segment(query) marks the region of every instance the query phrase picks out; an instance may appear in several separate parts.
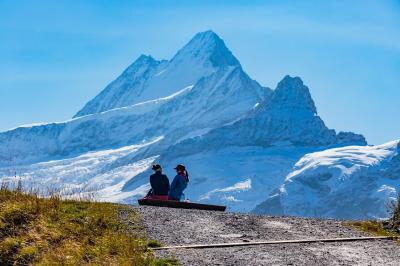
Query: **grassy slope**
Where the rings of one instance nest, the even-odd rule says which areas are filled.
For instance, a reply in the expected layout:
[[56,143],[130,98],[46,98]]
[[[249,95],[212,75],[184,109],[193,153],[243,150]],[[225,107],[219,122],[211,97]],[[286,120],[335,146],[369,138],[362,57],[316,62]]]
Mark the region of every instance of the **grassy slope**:
[[[177,263],[173,260],[157,260],[147,248],[148,243],[139,225],[128,231],[126,225],[118,217],[119,211],[125,207],[117,204],[72,200],[62,200],[55,196],[45,199],[32,195],[25,194],[19,191],[12,191],[2,188],[0,192],[0,265],[25,265],[29,264],[42,265],[150,265],[172,265]],[[138,215],[129,209],[128,214],[130,223],[138,223]]]

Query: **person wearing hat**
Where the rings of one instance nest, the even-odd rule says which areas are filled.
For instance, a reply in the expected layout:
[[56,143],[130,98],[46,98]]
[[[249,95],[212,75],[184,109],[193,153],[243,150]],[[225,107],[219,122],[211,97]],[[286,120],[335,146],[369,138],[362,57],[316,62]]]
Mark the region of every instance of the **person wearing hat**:
[[180,164],[173,168],[176,170],[177,174],[173,180],[171,184],[171,185],[169,193],[169,199],[171,200],[180,201],[183,195],[183,190],[187,187],[189,180],[189,176],[184,165]]
[[168,194],[170,187],[169,181],[168,177],[164,174],[162,174],[162,167],[158,164],[152,165],[152,169],[155,173],[150,176],[150,181],[151,189],[148,195],[147,196],[152,198],[163,199],[167,200],[168,198]]

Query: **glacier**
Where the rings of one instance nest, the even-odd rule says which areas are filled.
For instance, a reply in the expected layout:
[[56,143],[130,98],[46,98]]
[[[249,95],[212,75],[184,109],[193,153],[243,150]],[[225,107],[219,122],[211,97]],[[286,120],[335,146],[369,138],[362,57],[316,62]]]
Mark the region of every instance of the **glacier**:
[[253,212],[272,215],[299,215],[313,217],[352,219],[384,219],[390,215],[391,207],[397,200],[400,182],[400,141],[393,141],[382,145],[370,146],[349,146],[321,151],[307,154],[300,159],[286,177],[284,183],[279,188],[272,192],[268,199],[256,207]]
[[[68,121],[23,126],[0,133],[0,181],[5,182],[23,181],[25,187],[44,187],[59,188],[64,196],[89,194],[102,201],[134,203],[149,190],[148,177],[151,172],[150,167],[154,162],[160,163],[169,177],[173,178],[173,167],[179,163],[185,164],[190,172],[191,180],[185,194],[189,200],[227,205],[229,210],[277,215],[293,215],[336,218],[383,218],[388,216],[386,205],[393,201],[398,190],[400,176],[397,141],[379,146],[369,146],[362,135],[349,132],[337,132],[327,127],[319,115],[308,88],[299,77],[285,76],[273,90],[260,84],[247,75],[240,63],[217,34],[211,31],[197,33],[171,60],[158,60],[148,55],[142,55],[119,76],[90,101]],[[330,184],[323,183],[329,175]],[[369,204],[375,208],[360,208]],[[349,206],[346,211],[342,204]]]

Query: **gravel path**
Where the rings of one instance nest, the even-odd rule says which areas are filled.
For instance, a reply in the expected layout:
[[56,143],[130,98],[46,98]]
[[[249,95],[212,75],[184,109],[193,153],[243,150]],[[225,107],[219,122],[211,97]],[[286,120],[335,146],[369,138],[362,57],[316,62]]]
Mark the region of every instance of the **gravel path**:
[[[344,227],[340,221],[284,217],[270,217],[245,214],[176,209],[142,206],[132,207],[141,214],[142,222],[148,234],[149,238],[158,240],[167,245],[199,244],[250,241],[299,239],[306,238],[324,238],[368,236],[363,233]],[[224,248],[186,249],[163,251],[156,251],[156,256],[162,257],[167,256],[174,256],[184,265],[396,265],[400,265],[400,248],[394,241],[386,240],[375,240],[371,241],[330,243],[288,244],[252,246]]]

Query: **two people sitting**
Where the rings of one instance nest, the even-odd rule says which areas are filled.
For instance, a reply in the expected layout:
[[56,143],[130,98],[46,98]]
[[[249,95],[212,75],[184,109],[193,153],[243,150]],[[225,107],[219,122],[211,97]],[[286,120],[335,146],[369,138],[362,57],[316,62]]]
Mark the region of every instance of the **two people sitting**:
[[186,188],[188,184],[189,180],[189,175],[184,165],[180,164],[175,167],[176,173],[175,177],[170,185],[168,177],[162,173],[162,168],[159,164],[155,164],[151,169],[155,172],[150,177],[150,181],[151,189],[147,195],[148,198],[163,200],[171,200],[180,201],[184,196],[183,192]]

